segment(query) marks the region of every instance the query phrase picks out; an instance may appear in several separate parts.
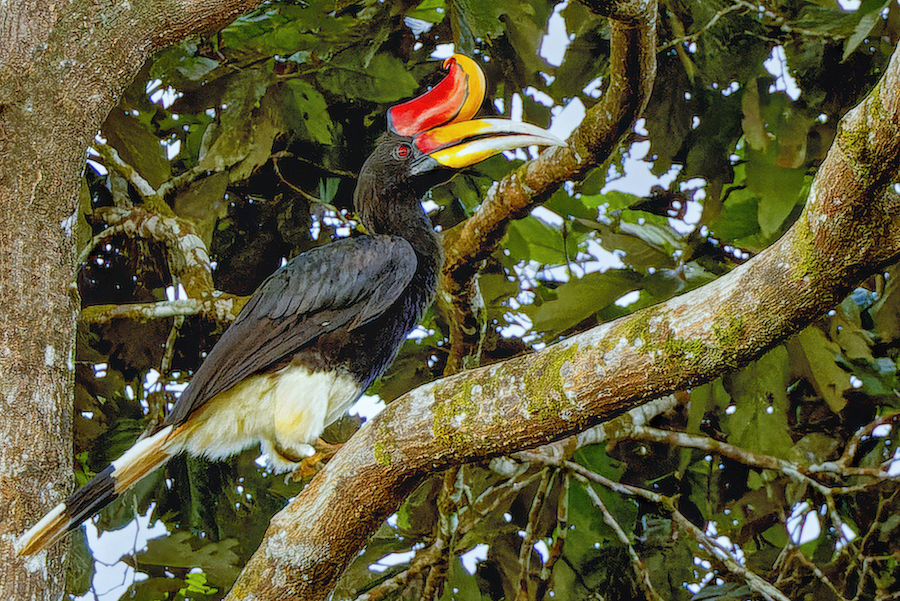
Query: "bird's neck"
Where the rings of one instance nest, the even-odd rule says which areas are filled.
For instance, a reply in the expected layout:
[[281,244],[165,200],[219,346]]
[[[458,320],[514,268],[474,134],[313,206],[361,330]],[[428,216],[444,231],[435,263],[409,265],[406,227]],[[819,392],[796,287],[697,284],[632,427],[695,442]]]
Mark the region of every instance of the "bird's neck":
[[356,209],[363,225],[372,234],[392,235],[402,237],[408,241],[419,258],[418,272],[429,272],[429,279],[436,276],[443,263],[443,253],[440,241],[430,221],[424,212],[417,194],[412,189],[398,190],[394,189],[392,194],[379,194],[372,189],[366,199],[360,195],[363,190],[357,190]]

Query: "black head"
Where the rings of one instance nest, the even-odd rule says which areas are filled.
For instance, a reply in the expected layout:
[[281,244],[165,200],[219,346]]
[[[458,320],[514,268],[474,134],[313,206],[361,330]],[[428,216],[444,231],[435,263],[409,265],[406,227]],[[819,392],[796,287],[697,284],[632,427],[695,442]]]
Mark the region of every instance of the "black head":
[[375,148],[365,162],[360,172],[355,200],[357,211],[361,210],[360,204],[362,191],[369,191],[366,197],[385,195],[393,197],[401,201],[395,194],[410,191],[416,202],[430,189],[449,180],[456,170],[444,166],[419,149],[412,138],[391,132],[387,132],[380,137]]

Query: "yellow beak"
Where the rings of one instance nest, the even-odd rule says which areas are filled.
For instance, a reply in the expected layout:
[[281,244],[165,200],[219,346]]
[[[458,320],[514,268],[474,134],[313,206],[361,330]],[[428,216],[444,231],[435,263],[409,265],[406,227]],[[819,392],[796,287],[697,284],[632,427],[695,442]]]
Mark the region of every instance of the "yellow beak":
[[431,129],[414,136],[413,143],[419,151],[425,155],[422,159],[429,159],[444,167],[458,169],[475,164],[501,152],[529,146],[566,146],[565,142],[557,138],[545,130],[534,125],[501,119],[476,119],[478,120],[459,121]]

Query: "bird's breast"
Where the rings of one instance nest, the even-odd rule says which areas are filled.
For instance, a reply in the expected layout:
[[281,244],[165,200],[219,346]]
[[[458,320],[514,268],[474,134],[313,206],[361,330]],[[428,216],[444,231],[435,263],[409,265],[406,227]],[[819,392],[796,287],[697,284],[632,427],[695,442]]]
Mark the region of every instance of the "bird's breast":
[[297,466],[290,458],[304,457],[311,454],[311,447],[325,427],[340,416],[363,392],[360,382],[346,370],[314,371],[303,365],[290,364],[274,372],[254,375],[211,399],[197,413],[185,443],[185,451],[214,460],[225,458],[257,444],[267,456],[270,467],[276,472],[289,471]]

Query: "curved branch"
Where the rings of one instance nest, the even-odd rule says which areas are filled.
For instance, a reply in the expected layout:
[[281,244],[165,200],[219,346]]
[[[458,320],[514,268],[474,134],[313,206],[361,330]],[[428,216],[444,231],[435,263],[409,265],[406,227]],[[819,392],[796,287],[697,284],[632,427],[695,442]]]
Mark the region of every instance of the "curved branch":
[[425,475],[450,466],[509,453],[576,433],[668,392],[705,382],[750,362],[840,301],[857,283],[900,257],[900,201],[887,189],[900,164],[900,54],[896,51],[881,82],[869,96],[842,120],[835,143],[814,179],[805,211],[781,240],[722,278],[662,304],[597,327],[544,350],[426,384],[401,397],[359,431],[300,495],[272,520],[264,540],[233,588],[229,599],[316,599],[326,598],[342,572],[373,532]]
[[173,278],[183,285],[188,298],[171,301],[105,305],[92,305],[82,309],[79,318],[82,322],[102,324],[117,319],[127,319],[142,321],[180,316],[202,315],[210,320],[226,323],[233,321],[249,298],[221,292],[214,288],[207,249],[190,222],[176,216],[164,216],[139,207],[126,208],[104,207],[95,212],[111,226],[94,237],[78,258],[77,265],[81,265],[100,241],[112,235],[121,233],[127,235],[155,240],[166,244],[168,262]]
[[98,238],[108,232],[115,233],[121,232],[134,237],[141,237],[162,242],[166,245],[170,269],[174,278],[182,284],[189,297],[193,299],[201,299],[211,296],[215,292],[207,248],[203,241],[195,232],[193,225],[188,221],[175,216],[164,216],[156,212],[137,207],[128,208],[104,207],[97,210],[96,214],[110,224],[113,229],[102,232],[90,244],[95,244]]
[[496,250],[511,220],[522,218],[559,188],[564,181],[581,179],[589,170],[606,161],[641,114],[650,96],[656,72],[656,0],[606,1],[602,2],[585,2],[591,10],[603,14],[612,14],[609,86],[601,101],[589,110],[583,121],[570,137],[568,146],[545,149],[537,159],[521,167],[494,187],[472,217],[444,234],[443,242],[446,259],[441,278],[438,299],[451,324],[450,351],[446,374],[459,371],[465,357],[478,351],[482,329],[474,315],[479,315],[475,279],[483,260]]

